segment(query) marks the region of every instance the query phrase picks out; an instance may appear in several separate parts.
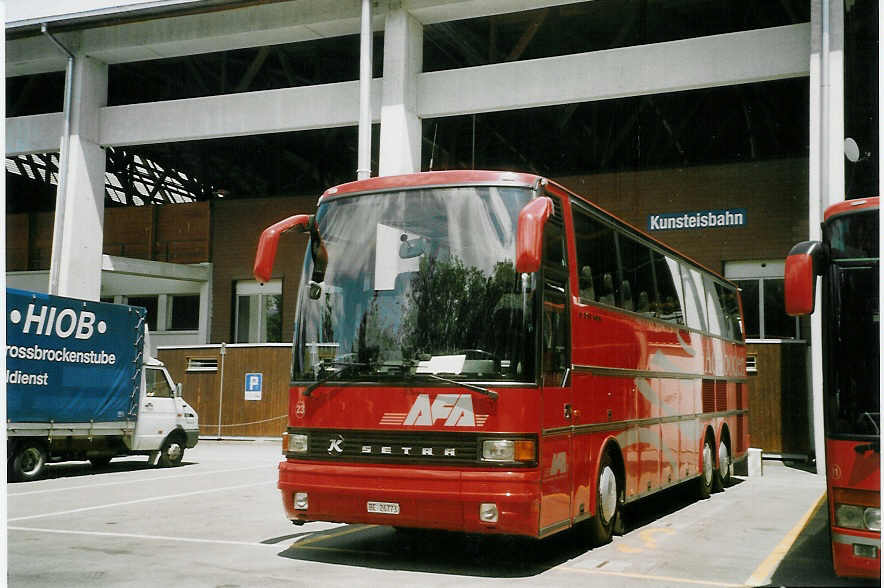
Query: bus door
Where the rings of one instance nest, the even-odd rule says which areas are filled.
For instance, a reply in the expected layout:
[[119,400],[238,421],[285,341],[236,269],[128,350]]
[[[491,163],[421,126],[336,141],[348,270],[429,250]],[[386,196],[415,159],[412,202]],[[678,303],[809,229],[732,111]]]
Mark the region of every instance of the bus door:
[[[574,415],[571,392],[568,275],[567,259],[561,213],[550,218],[544,233],[542,276],[543,283],[540,333],[541,373],[541,388],[543,412],[540,458],[542,485],[542,498],[540,524],[540,534],[544,535],[570,525],[572,474],[572,427]],[[557,203],[556,209],[561,210]]]

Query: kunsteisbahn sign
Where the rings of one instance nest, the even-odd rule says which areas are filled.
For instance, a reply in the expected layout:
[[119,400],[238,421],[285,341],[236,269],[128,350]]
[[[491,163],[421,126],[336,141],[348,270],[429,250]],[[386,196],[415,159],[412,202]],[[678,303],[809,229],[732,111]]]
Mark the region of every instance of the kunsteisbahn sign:
[[681,230],[695,230],[721,228],[741,227],[747,225],[747,209],[723,209],[721,210],[710,210],[672,213],[654,214],[648,216],[647,231]]

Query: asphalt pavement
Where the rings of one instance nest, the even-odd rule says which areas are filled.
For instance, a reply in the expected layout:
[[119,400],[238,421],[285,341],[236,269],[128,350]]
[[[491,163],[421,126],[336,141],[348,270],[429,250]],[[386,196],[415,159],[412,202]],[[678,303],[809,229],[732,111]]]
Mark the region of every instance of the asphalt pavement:
[[544,586],[851,586],[880,585],[876,582],[837,579],[832,572],[824,504],[825,482],[802,465],[765,461],[763,477],[736,476],[732,486],[706,500],[696,500],[692,488],[674,488],[635,505],[628,513],[625,532],[603,547],[588,548],[573,531],[542,540],[436,532],[400,532],[388,526],[310,523],[298,528],[286,521],[276,483],[276,466],[280,458],[278,441],[258,440],[223,441],[205,440],[186,454],[181,468],[151,469],[143,458],[117,459],[104,468],[94,469],[87,462],[50,465],[46,480],[8,485],[8,584],[17,587],[74,586],[384,586],[388,585],[432,587],[505,585]]

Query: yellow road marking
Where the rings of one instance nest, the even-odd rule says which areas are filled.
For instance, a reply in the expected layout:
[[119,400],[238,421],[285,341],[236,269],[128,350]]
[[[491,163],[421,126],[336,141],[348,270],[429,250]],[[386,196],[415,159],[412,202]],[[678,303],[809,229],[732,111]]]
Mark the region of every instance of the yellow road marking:
[[339,537],[371,528],[377,527],[379,525],[363,525],[354,527],[350,526],[341,530],[332,533],[322,534],[318,534],[296,542],[290,545],[291,548],[303,548],[314,543],[328,539]]
[[597,575],[640,579],[653,581],[658,583],[663,582],[722,587],[727,588],[745,588],[743,584],[726,583],[717,581],[708,581],[693,579],[654,575],[624,572],[607,571],[594,569],[585,569],[566,566],[561,566],[553,569],[556,571],[563,571],[574,572],[592,575]]
[[766,585],[769,581],[770,577],[787,553],[812,516],[825,500],[826,496],[825,490],[819,498],[792,529],[779,543],[748,579],[744,582],[748,586],[759,586]]
[[676,532],[669,528],[650,528],[640,532],[639,535],[646,547],[653,549],[656,548],[656,540],[654,537],[655,534],[661,534],[670,535]]

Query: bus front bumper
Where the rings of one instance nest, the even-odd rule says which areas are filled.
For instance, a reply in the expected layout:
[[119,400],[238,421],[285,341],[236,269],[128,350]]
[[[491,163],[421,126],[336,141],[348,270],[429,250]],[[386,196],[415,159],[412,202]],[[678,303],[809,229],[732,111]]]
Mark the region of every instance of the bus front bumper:
[[833,559],[836,575],[844,577],[876,578],[880,577],[881,564],[880,553],[880,534],[878,533],[832,527],[832,541]]
[[[481,533],[493,533],[538,536],[540,507],[540,479],[538,470],[468,470],[382,465],[334,464],[296,460],[280,462],[278,484],[287,516],[294,522],[321,521],[387,525]],[[496,505],[497,521],[489,521],[480,519],[480,506],[489,503]],[[295,493],[307,493],[307,509],[295,507]],[[370,510],[389,510],[387,514]]]

